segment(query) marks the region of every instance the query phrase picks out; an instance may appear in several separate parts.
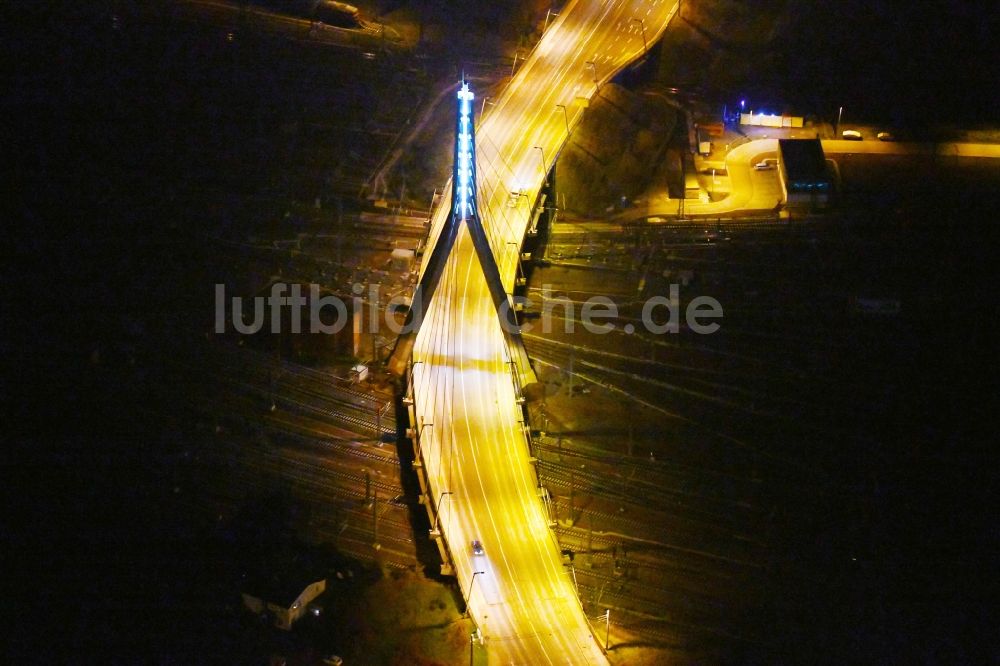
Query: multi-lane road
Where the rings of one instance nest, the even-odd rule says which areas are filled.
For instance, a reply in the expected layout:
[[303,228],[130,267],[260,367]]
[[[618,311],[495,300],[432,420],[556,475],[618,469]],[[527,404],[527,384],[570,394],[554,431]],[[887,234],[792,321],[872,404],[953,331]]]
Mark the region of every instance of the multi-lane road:
[[[538,491],[514,376],[508,363],[511,358],[471,238],[463,226],[414,346],[412,374],[420,449],[439,528],[447,542],[463,594],[468,595],[470,612],[484,635],[492,664],[604,664],[602,625],[599,641],[579,602],[570,572],[565,568]],[[644,46],[655,42],[677,10],[669,0],[569,2],[525,61],[507,88],[477,125],[479,210],[507,292],[513,289],[522,240],[532,218],[531,203],[536,201],[549,168],[598,85],[643,54]],[[429,244],[436,242],[449,209],[441,205],[434,218]],[[472,540],[482,543],[482,554],[473,553]],[[450,200],[450,188],[442,200]]]

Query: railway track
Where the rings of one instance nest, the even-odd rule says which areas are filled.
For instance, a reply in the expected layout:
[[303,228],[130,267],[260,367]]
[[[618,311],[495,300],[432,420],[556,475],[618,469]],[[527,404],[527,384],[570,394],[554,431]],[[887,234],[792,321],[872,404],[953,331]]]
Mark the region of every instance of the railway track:
[[746,232],[769,234],[782,237],[793,235],[810,235],[836,231],[836,226],[821,219],[793,223],[775,222],[773,215],[765,218],[700,218],[682,222],[637,222],[622,224],[599,222],[577,222],[561,220],[551,229],[546,237],[547,242],[582,245],[601,240],[618,240],[627,239],[634,244],[637,239],[643,242],[660,241],[669,242],[683,236],[685,245],[689,238],[703,238],[707,236],[714,242],[719,240],[718,235],[737,234],[737,237]]
[[[677,647],[677,640],[686,638],[690,640],[693,634],[710,634],[704,638],[716,641],[723,639],[745,642],[759,643],[760,641],[752,637],[738,636],[726,631],[722,626],[715,626],[684,620],[678,615],[668,616],[664,614],[664,606],[648,606],[644,611],[634,607],[634,597],[629,593],[605,589],[601,597],[601,604],[598,606],[590,601],[590,605],[596,610],[612,609],[613,627],[619,627],[647,639],[654,638],[671,647]],[[599,588],[579,584],[580,596],[599,594]],[[663,627],[675,627],[679,630],[671,630]],[[608,599],[614,600],[614,603],[608,603]],[[626,619],[621,621],[623,615]]]
[[[699,370],[676,364],[631,357],[606,350],[575,346],[571,349],[568,343],[544,339],[528,334],[525,338],[530,356],[567,368],[572,357],[574,364],[585,367],[630,385],[642,387],[661,395],[666,391],[682,395],[686,398],[716,403],[725,407],[748,412],[758,416],[780,419],[787,408],[803,409],[807,404],[791,395],[780,395],[773,388],[775,382],[796,383],[787,377],[769,377],[747,372],[741,374],[734,370],[733,376],[746,380],[747,385],[718,381],[725,373],[720,370]],[[655,373],[661,375],[669,371],[670,382],[649,375]],[[758,408],[757,404],[768,404],[769,410]]]
[[[652,506],[682,508],[686,515],[698,516],[701,522],[715,521],[742,522],[746,515],[755,513],[745,501],[708,496],[665,487],[658,478],[623,478],[620,473],[612,473],[607,470],[583,469],[571,469],[564,465],[553,461],[539,460],[538,465],[542,478],[549,482],[556,481],[561,488],[569,489],[571,485],[575,491],[581,491],[646,509]],[[734,514],[736,518],[728,518]]]

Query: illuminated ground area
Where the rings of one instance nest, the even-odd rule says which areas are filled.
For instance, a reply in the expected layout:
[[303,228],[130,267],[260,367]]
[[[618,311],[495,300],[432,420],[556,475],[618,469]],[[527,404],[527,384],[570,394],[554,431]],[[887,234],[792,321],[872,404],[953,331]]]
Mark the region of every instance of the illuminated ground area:
[[[619,304],[665,292],[686,271],[692,278],[681,299],[707,293],[727,309],[721,332],[711,335],[593,335],[580,327],[566,335],[560,306],[551,333],[534,330],[526,336],[547,392],[532,407],[532,427],[546,431],[538,445],[542,481],[557,499],[561,547],[571,552],[585,607],[592,616],[613,608],[612,657],[622,663],[756,660],[807,662],[836,655],[850,660],[849,644],[865,643],[865,653],[889,660],[951,650],[969,660],[986,653],[975,644],[977,604],[962,609],[974,579],[942,563],[981,556],[989,539],[961,507],[987,500],[987,483],[967,465],[989,454],[971,419],[956,437],[963,444],[942,454],[941,428],[965,409],[948,388],[975,383],[974,362],[955,355],[965,340],[979,348],[984,332],[977,323],[960,332],[936,325],[943,318],[972,322],[983,292],[954,259],[974,249],[951,232],[961,218],[982,231],[989,204],[966,206],[1000,176],[997,165],[984,159],[932,165],[916,160],[856,156],[845,162],[846,210],[822,222],[788,227],[750,221],[650,225],[628,234],[563,217],[546,239],[545,262],[532,273],[529,296],[539,303],[544,286],[579,303],[594,294],[610,295]],[[899,317],[868,317],[851,306],[853,296],[893,295],[905,304]],[[926,523],[947,532],[930,553],[919,546]],[[616,324],[639,323],[627,305]],[[944,603],[933,590],[943,586],[957,595]],[[649,645],[656,657],[630,646]],[[919,626],[922,639],[905,638]]]

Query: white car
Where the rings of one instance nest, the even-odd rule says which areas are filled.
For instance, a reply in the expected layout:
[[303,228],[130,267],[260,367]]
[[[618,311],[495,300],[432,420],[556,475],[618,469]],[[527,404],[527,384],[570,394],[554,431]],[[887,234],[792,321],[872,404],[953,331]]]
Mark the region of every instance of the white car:
[[852,140],[859,141],[864,140],[860,132],[856,130],[844,130],[842,133],[842,138],[845,140]]

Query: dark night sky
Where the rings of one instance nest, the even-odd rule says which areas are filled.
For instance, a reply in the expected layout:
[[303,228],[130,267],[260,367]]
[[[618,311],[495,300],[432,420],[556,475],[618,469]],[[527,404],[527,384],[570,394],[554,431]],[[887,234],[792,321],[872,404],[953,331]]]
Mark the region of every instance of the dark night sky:
[[789,40],[796,46],[788,54],[788,89],[838,100],[872,118],[886,121],[898,116],[914,122],[930,118],[934,122],[988,122],[997,120],[996,101],[1000,74],[993,42],[997,33],[997,11],[980,2],[833,2],[811,3],[801,27]]

